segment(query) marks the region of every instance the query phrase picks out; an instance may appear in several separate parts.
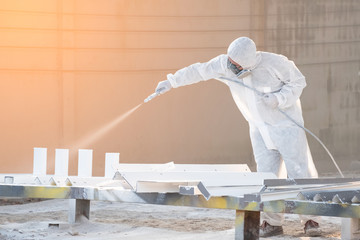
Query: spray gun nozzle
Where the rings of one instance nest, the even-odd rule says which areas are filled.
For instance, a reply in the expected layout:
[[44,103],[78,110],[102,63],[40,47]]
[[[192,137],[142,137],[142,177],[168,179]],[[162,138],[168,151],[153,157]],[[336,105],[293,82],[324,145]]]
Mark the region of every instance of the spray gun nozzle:
[[160,94],[161,93],[156,92],[152,94],[147,97],[144,101],[146,104],[148,102]]
[[154,98],[160,95],[161,93],[162,90],[163,92],[163,88],[161,88],[159,89],[155,92],[147,97],[144,101],[146,103],[153,99]]

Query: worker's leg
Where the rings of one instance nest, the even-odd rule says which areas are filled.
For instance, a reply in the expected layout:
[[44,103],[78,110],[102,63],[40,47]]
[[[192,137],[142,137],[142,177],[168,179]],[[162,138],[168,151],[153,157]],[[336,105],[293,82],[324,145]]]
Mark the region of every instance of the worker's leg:
[[[282,162],[279,152],[275,150],[271,150],[267,149],[259,131],[255,128],[251,128],[250,133],[251,140],[255,159],[257,166],[257,172],[271,172],[278,176],[282,174],[281,171],[283,171],[286,169],[281,168]],[[266,221],[273,226],[281,226],[283,223],[283,214],[271,213],[266,213],[262,212],[261,217],[261,222]]]
[[[312,178],[319,177],[313,161],[306,137],[304,130],[296,126],[297,127],[281,128],[274,129],[274,134],[276,134],[279,141],[277,144],[278,149],[285,163],[289,178]],[[300,215],[301,223],[305,224],[309,219],[318,222],[322,219],[316,216]]]
[[318,177],[316,169],[314,165],[304,130],[296,126],[292,127],[287,127],[275,128],[271,129],[272,133],[276,139],[276,145],[281,156],[284,161],[286,166],[287,172],[289,178],[305,178]]

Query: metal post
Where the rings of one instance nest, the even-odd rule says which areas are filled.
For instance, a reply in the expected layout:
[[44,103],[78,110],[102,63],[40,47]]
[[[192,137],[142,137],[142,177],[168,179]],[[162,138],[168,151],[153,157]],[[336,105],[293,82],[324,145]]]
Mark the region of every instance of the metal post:
[[[90,215],[90,200],[76,199],[70,199],[69,202],[69,210],[68,219],[70,224],[76,223],[81,221],[81,217],[83,216],[89,219]],[[92,150],[88,149],[79,149],[78,168],[78,176],[81,177],[92,177]]]
[[84,217],[87,219],[89,219],[90,215],[90,200],[74,199],[70,199],[69,202],[69,211],[68,220],[70,224],[78,223],[81,222],[82,217]]
[[236,210],[235,229],[235,240],[258,240],[259,238],[260,213],[261,212],[253,211],[248,211]]
[[360,223],[359,219],[353,218],[342,218],[341,235],[341,239],[346,240],[355,240],[360,238]]

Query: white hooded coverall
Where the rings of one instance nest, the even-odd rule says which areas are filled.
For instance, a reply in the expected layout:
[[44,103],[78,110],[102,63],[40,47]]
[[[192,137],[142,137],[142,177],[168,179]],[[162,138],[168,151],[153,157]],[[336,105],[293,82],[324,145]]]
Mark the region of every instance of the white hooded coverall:
[[[258,172],[271,172],[275,174],[279,177],[286,177],[281,167],[284,161],[286,168],[288,178],[304,178],[317,177],[317,172],[312,159],[304,130],[297,126],[285,116],[277,109],[273,109],[269,107],[262,101],[262,97],[251,90],[239,84],[226,80],[220,79],[220,77],[235,79],[263,93],[274,93],[279,103],[278,108],[285,112],[298,123],[304,125],[299,97],[306,84],[305,78],[293,62],[289,60],[284,56],[272,53],[256,51],[256,63],[252,68],[251,75],[239,80],[234,73],[227,68],[228,55],[224,54],[218,56],[205,63],[196,63],[179,70],[174,74],[168,74],[167,78],[170,82],[172,87],[174,88],[212,79],[216,79],[226,84],[229,88],[233,98],[237,106],[249,124],[251,141]],[[279,214],[263,214],[262,218],[270,224],[274,226],[282,225],[283,217]]]

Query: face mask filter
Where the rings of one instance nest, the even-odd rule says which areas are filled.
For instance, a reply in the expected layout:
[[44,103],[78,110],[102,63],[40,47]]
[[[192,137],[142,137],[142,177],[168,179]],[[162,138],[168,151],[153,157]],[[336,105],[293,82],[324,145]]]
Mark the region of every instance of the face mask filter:
[[246,69],[241,69],[241,70],[234,64],[228,59],[227,62],[227,68],[231,70],[238,78],[243,78],[249,76],[251,73],[251,71]]

